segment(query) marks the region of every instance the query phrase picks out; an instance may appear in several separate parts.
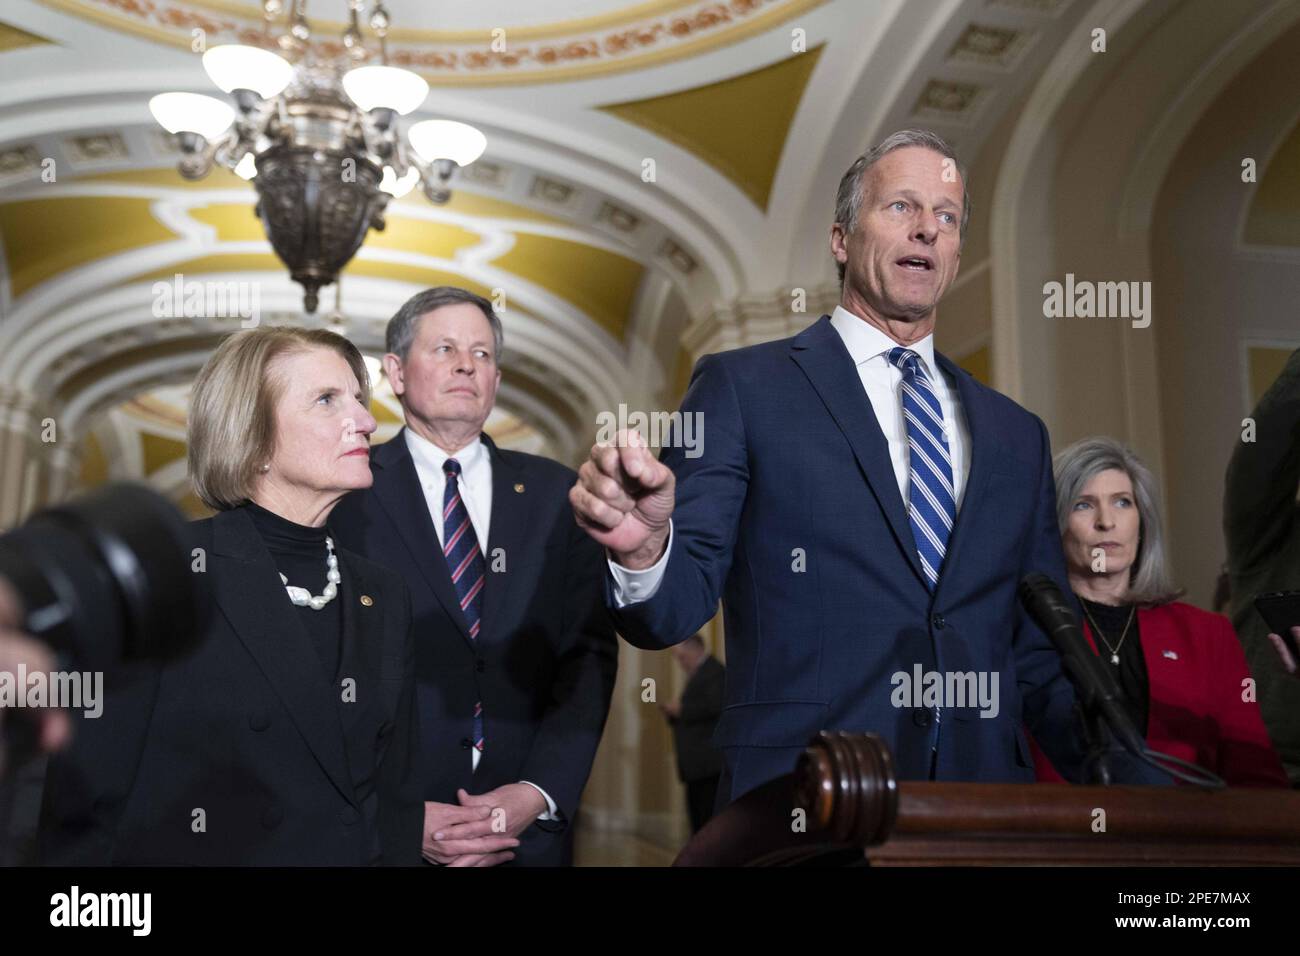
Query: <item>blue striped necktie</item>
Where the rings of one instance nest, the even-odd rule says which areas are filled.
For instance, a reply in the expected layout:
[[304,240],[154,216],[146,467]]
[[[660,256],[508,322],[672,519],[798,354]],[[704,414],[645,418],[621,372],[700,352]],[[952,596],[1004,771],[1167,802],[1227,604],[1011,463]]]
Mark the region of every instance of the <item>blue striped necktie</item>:
[[[486,567],[468,511],[460,493],[458,479],[461,473],[460,463],[455,458],[448,458],[443,465],[446,481],[444,497],[443,520],[444,524],[443,551],[469,632],[471,639],[477,639],[480,628],[481,609]],[[482,753],[484,741],[481,701],[474,706],[472,745]]]
[[896,346],[888,352],[888,360],[902,371],[902,401],[909,447],[909,518],[920,561],[929,589],[933,591],[937,582],[955,518],[955,493],[952,467],[941,405],[915,351]]

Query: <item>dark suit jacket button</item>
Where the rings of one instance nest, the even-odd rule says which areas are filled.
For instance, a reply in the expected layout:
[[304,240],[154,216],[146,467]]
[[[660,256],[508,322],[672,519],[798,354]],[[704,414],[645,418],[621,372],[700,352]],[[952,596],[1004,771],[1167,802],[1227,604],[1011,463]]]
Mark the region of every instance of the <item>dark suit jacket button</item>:
[[339,811],[339,819],[346,825],[352,825],[356,823],[360,820],[360,815],[356,808],[348,806]]
[[256,732],[260,732],[264,731],[269,727],[270,721],[270,715],[265,711],[258,711],[249,715],[249,725],[252,730]]
[[262,825],[267,829],[273,829],[279,826],[283,819],[283,812],[277,806],[273,806],[266,809],[262,816]]
[[913,710],[912,718],[914,723],[920,727],[926,727],[930,725],[931,721],[931,715],[928,709],[924,708],[918,708]]
[[476,661],[476,665],[475,665],[477,673],[483,673],[486,668],[486,663],[480,659]]
[[463,749],[470,749],[473,745],[471,740],[468,738],[461,738],[460,744]]
[[935,614],[932,619],[932,622],[935,629],[943,629],[946,625],[946,620],[942,614]]

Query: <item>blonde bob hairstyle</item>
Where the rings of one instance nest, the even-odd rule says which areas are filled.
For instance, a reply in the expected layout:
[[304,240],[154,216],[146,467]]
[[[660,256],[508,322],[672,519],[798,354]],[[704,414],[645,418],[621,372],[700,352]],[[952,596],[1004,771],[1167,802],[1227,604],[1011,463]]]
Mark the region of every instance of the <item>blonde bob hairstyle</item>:
[[189,472],[195,493],[207,505],[217,511],[228,510],[249,501],[260,464],[271,461],[276,446],[275,407],[284,390],[284,376],[273,374],[272,365],[282,357],[318,349],[328,349],[340,355],[355,374],[361,389],[363,405],[370,404],[370,382],[362,355],[349,340],[330,331],[286,326],[249,329],[229,336],[216,349],[199,372],[192,391],[187,431]]

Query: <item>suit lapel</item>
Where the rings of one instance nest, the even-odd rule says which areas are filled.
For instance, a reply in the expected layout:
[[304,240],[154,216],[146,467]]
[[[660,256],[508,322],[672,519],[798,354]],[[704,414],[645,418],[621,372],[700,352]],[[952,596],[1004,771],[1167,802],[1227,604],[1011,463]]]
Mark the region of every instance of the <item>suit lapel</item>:
[[955,566],[964,550],[969,549],[965,542],[974,534],[969,529],[975,522],[975,510],[984,499],[984,491],[998,445],[994,432],[995,424],[986,396],[973,378],[940,353],[935,352],[936,362],[956,389],[967,422],[971,449],[970,469],[965,480],[965,488],[935,590],[936,596],[948,576],[948,568]]
[[[338,551],[341,580],[338,598],[341,602],[342,642],[340,653],[340,679],[355,678],[357,687],[374,688],[379,686],[378,678],[381,672],[381,657],[384,651],[382,620],[388,609],[377,605],[373,595],[378,592],[364,570],[355,563],[349,553]],[[367,714],[367,708],[358,706],[343,707],[342,723],[347,731],[353,730]],[[361,605],[361,595],[371,597],[370,606]]]
[[216,603],[287,708],[296,726],[325,772],[349,801],[355,801],[355,792],[348,768],[332,677],[320,681],[307,675],[318,670],[318,656],[279,581],[277,569],[246,512],[234,509],[214,515],[213,585]]
[[924,582],[912,530],[904,509],[886,441],[851,357],[826,315],[820,321],[796,336],[792,344],[792,358],[801,368],[849,443],[855,457],[893,531],[896,541],[916,575]]
[[[500,451],[485,434],[483,440],[491,457],[493,491],[489,540],[484,552],[487,571],[483,594],[481,636],[490,636],[506,604],[512,576],[509,572],[518,568],[530,539],[530,526],[537,509],[534,505],[535,489],[530,493],[521,468]],[[505,571],[493,571],[498,555],[505,560]]]
[[472,641],[433,523],[413,460],[410,456],[403,429],[393,438],[376,448],[372,455],[375,476],[371,492],[387,513],[411,556],[412,561],[465,640]]

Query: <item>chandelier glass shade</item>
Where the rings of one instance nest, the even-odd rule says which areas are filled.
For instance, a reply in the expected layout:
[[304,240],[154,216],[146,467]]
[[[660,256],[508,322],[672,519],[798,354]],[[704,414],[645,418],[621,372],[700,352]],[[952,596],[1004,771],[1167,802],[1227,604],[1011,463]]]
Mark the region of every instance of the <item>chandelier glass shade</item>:
[[[272,248],[304,290],[304,311],[316,312],[320,288],[334,283],[372,229],[383,230],[386,203],[420,185],[428,201],[441,204],[450,198],[449,180],[454,170],[479,158],[487,145],[482,133],[469,125],[441,119],[415,123],[404,138],[395,119],[418,110],[428,95],[428,82],[411,71],[387,65],[386,42],[390,18],[381,0],[374,0],[368,19],[377,47],[368,50],[359,23],[369,0],[346,0],[350,23],[343,36],[343,54],[325,57],[311,43],[304,1],[263,0],[264,46],[232,44],[213,47],[203,55],[203,66],[211,81],[235,103],[191,92],[162,93],[150,99],[150,110],[161,126],[176,137],[181,150],[180,171],[188,179],[202,178],[218,163],[253,183],[259,195],[256,210]],[[282,34],[273,36],[273,23],[284,14]]]
[[263,99],[269,99],[281,93],[293,78],[293,66],[278,54],[260,48],[243,45],[222,45],[208,50],[203,56],[203,66],[209,77],[223,92],[230,93],[238,89],[249,89]]
[[183,92],[172,92],[155,95],[150,101],[150,109],[157,121],[170,133],[190,133],[214,140],[221,136],[231,125],[236,111],[228,104],[213,97]]
[[420,106],[426,97],[429,87],[424,79],[413,72],[389,66],[374,65],[354,68],[343,75],[342,84],[347,94],[360,109],[367,112],[378,109],[390,109],[399,115],[406,115]]
[[424,161],[430,163],[442,160],[452,161],[458,166],[467,166],[481,156],[486,147],[486,139],[482,133],[468,124],[446,120],[426,120],[413,125],[408,132],[408,138],[412,147]]

